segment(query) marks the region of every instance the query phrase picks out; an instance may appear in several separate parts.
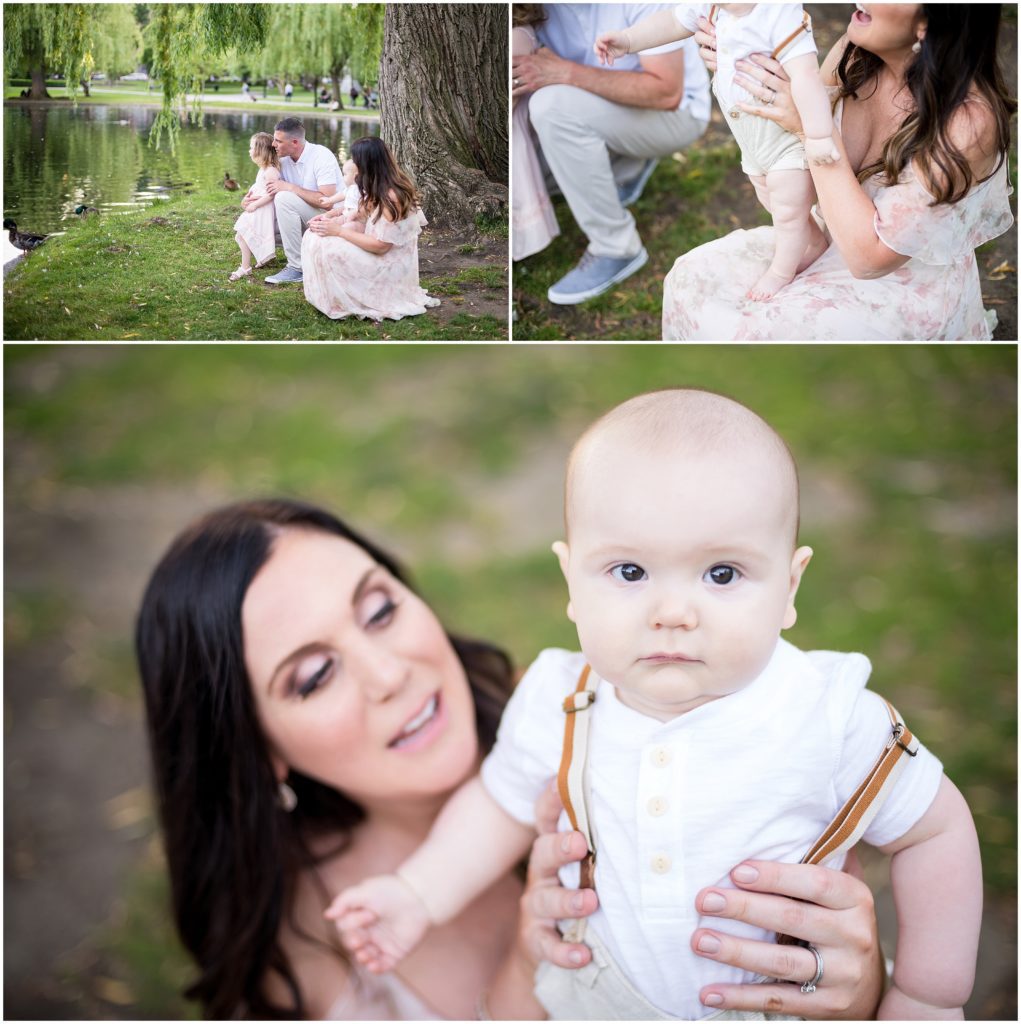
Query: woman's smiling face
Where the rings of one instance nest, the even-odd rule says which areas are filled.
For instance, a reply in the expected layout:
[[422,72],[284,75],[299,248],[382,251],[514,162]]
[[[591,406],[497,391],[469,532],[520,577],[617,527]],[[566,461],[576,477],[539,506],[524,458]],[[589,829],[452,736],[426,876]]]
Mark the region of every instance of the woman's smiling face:
[[857,3],[857,9],[849,24],[847,34],[852,43],[878,55],[910,48],[918,40],[920,31],[924,34],[925,18],[921,4]]
[[465,672],[440,623],[427,605],[356,545],[346,539],[306,529],[284,529],[274,541],[270,556],[250,584],[241,609],[245,659],[257,709],[279,779],[291,768],[334,787],[368,808],[446,794],[464,780],[474,767],[478,752],[473,700]]

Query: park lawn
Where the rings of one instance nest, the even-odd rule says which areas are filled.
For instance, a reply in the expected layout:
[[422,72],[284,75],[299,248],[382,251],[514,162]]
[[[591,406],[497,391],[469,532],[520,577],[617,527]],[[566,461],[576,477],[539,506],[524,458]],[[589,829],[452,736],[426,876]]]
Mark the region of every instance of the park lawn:
[[[66,232],[23,258],[4,281],[4,335],[7,340],[362,340],[493,340],[506,338],[506,318],[495,311],[506,302],[506,260],[488,266],[485,256],[461,257],[448,274],[441,258],[435,277],[422,275],[422,287],[435,286],[442,305],[426,314],[397,321],[330,320],[305,301],[301,285],[267,286],[261,280],[284,267],[283,255],[251,278],[232,283],[226,279],[240,261],[232,226],[240,211],[239,198],[220,191],[210,194],[179,195],[141,211],[71,222]],[[422,257],[443,237],[428,228],[419,242]],[[498,239],[497,250],[505,249],[503,225],[487,229],[490,239]],[[471,315],[472,297],[483,299],[484,315]]]
[[[586,238],[575,223],[563,198],[553,200],[562,234],[542,252],[514,264],[513,282],[516,316],[514,335],[516,340],[598,339],[617,340],[660,340],[663,280],[678,255],[738,227],[768,223],[768,215],[757,206],[751,186],[740,171],[736,143],[699,144],[660,162],[640,198],[631,208],[650,259],[644,268],[600,297],[576,306],[556,306],[547,301],[546,290],[575,265],[586,248]],[[735,216],[735,196],[741,205],[744,222]]]

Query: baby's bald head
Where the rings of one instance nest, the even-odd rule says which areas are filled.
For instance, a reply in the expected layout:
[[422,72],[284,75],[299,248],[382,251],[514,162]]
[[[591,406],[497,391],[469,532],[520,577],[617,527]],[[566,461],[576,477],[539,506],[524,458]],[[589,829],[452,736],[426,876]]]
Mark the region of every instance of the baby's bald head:
[[605,476],[630,460],[649,459],[662,462],[664,474],[683,470],[683,463],[700,464],[710,461],[728,467],[748,489],[747,499],[761,505],[763,514],[775,516],[787,525],[792,551],[796,544],[799,521],[799,490],[796,464],[784,440],[762,418],[734,400],[707,391],[681,388],[644,393],[615,407],[590,426],[575,445],[568,460],[565,494],[565,521],[568,537],[578,508],[606,482]]

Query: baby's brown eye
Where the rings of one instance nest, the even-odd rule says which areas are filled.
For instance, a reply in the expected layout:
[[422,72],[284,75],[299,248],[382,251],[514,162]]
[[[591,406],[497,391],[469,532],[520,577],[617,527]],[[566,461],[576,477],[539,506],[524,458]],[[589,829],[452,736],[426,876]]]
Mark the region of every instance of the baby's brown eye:
[[631,583],[640,581],[646,578],[645,570],[639,565],[632,563],[624,563],[614,567],[611,571],[611,575],[622,581]]
[[727,585],[737,578],[738,573],[733,567],[726,565],[719,565],[709,569],[708,576],[713,583],[720,585]]

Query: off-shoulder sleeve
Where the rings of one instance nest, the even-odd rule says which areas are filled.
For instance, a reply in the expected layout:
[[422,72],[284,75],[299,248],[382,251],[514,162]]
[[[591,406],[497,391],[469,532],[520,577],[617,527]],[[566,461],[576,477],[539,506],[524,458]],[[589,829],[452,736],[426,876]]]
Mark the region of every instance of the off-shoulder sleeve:
[[1005,161],[990,179],[974,187],[963,199],[951,205],[932,206],[932,197],[918,180],[913,171],[907,171],[897,185],[881,189],[875,197],[875,230],[881,241],[893,251],[931,265],[951,265],[972,252],[980,245],[1006,231],[1013,221],[1008,199],[1012,191],[1007,178],[1007,167]]
[[389,222],[381,215],[377,221],[370,220],[372,234],[379,240],[397,246],[405,245],[416,240],[422,229],[428,223],[421,210],[417,209],[398,222]]

